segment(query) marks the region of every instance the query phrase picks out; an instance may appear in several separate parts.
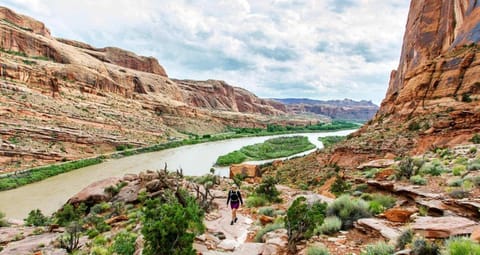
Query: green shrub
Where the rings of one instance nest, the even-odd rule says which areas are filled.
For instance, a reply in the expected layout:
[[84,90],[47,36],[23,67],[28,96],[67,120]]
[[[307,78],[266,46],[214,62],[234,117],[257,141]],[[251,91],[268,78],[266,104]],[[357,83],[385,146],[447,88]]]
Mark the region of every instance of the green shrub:
[[264,208],[260,208],[258,212],[259,215],[264,215],[272,217],[274,216],[275,210],[271,207],[262,207]]
[[452,174],[455,176],[460,176],[465,170],[466,172],[466,166],[462,165],[455,165],[452,169]]
[[471,194],[467,191],[463,190],[459,189],[460,190],[456,190],[449,192],[451,193],[448,193],[449,196],[453,198],[460,199],[468,197]]
[[27,218],[23,220],[25,221],[25,225],[30,226],[44,226],[46,225],[48,221],[48,217],[44,216],[40,210],[41,209],[37,209],[30,211]]
[[394,247],[384,242],[377,242],[377,243],[369,245],[366,247],[365,251],[362,252],[361,255],[392,255],[395,251]]
[[422,237],[418,238],[416,238],[413,242],[411,250],[412,250],[412,254],[417,255],[440,255],[440,249],[435,243],[427,241],[427,240]]
[[258,231],[255,237],[255,241],[259,243],[263,242],[262,239],[262,238],[266,233],[282,228],[284,228],[284,224],[274,223],[272,224],[268,224],[264,227]]
[[323,246],[311,246],[307,248],[307,255],[328,255],[330,254],[327,248]]
[[476,133],[478,134],[474,134],[470,140],[472,143],[476,144],[480,144],[480,134]]
[[471,161],[468,165],[467,169],[470,171],[480,170],[480,160],[476,159],[476,160]]
[[403,250],[407,244],[411,243],[413,239],[414,234],[412,230],[413,229],[408,229],[404,231],[403,231],[397,239],[396,242],[396,248],[400,250]]
[[71,222],[80,220],[80,218],[84,215],[86,210],[86,206],[83,204],[79,205],[81,206],[75,207],[70,204],[65,204],[62,209],[55,214],[55,218],[57,223],[61,226],[66,226]]
[[453,187],[460,187],[463,183],[463,179],[455,179],[457,180],[450,181],[448,184],[448,186]]
[[103,247],[95,246],[93,247],[92,247],[90,255],[108,255],[110,254],[107,248]]
[[274,202],[276,203],[281,202],[281,199],[279,198],[280,192],[277,190],[275,185],[279,182],[278,181],[275,177],[271,176],[267,176],[262,179],[262,181],[256,189],[255,192],[257,195],[265,197],[269,202]]
[[472,154],[476,154],[477,152],[477,147],[472,147],[469,149],[469,153]]
[[150,199],[146,201],[143,209],[144,217],[142,217],[142,223],[143,227],[141,231],[144,237],[145,243],[143,254],[149,255],[158,254],[196,254],[192,246],[194,239],[196,235],[203,232],[205,228],[203,224],[203,212],[193,198],[186,191],[182,191],[176,194],[182,197],[183,206],[172,193],[167,198],[167,202],[163,202],[158,199]]
[[344,141],[346,138],[346,136],[328,136],[324,137],[319,137],[318,140],[321,141],[325,149],[326,148],[330,147],[337,143]]
[[418,185],[426,185],[427,181],[426,179],[419,175],[415,175],[410,178],[410,182],[413,184]]
[[312,204],[308,204],[305,197],[300,197],[295,199],[291,206],[287,209],[287,215],[285,221],[285,227],[287,228],[288,240],[288,248],[291,253],[296,253],[296,246],[297,242],[306,238],[310,238],[313,234],[315,226],[322,224],[325,216],[325,210],[328,204],[324,203],[316,202]]
[[121,255],[133,255],[135,251],[135,247],[136,235],[125,231],[122,231],[115,236],[114,241],[111,247],[110,246],[110,251],[116,254]]
[[342,222],[341,219],[336,216],[330,216],[325,218],[322,224],[316,228],[314,232],[317,234],[321,234],[330,235],[336,233],[340,230],[342,226]]
[[419,172],[423,174],[429,174],[433,176],[438,176],[445,172],[445,168],[439,160],[433,160],[432,162],[424,164],[420,169]]
[[416,174],[416,169],[414,164],[414,160],[410,157],[406,157],[401,160],[398,166],[397,176],[399,180],[400,179],[403,177],[407,178],[408,179],[412,176]]
[[343,195],[338,198],[327,207],[327,216],[336,216],[340,218],[342,222],[342,229],[345,230],[349,229],[353,226],[353,222],[361,218],[371,217],[368,207],[367,203],[361,199],[355,199],[347,195]]
[[98,236],[100,233],[97,229],[93,228],[91,229],[90,229],[86,231],[86,235],[87,235],[89,239],[92,239]]
[[347,182],[342,178],[343,177],[337,176],[335,181],[332,185],[330,189],[331,192],[337,196],[339,196],[349,190],[351,186],[348,182]]
[[95,214],[101,214],[107,211],[111,208],[111,206],[110,204],[105,202],[100,202],[102,203],[96,204],[92,207],[91,206],[90,212],[94,213]]
[[446,250],[448,255],[476,255],[480,254],[480,244],[476,243],[473,241],[469,239],[465,238],[455,238],[447,240],[446,245]]
[[363,175],[364,177],[369,179],[374,178],[376,174],[380,171],[378,168],[373,168],[369,169],[363,172]]
[[[370,196],[369,196],[367,200],[372,200],[370,201],[369,202],[369,209],[371,213],[375,215],[381,213],[387,209],[391,208],[395,205],[396,199],[393,197],[387,195],[379,194],[374,194]],[[366,196],[361,196],[364,197]]]
[[9,226],[9,225],[6,220],[5,218],[5,214],[4,213],[0,211],[0,227],[4,227]]
[[246,206],[251,208],[252,207],[256,207],[265,206],[268,202],[268,201],[265,197],[256,195],[252,195],[248,197],[245,202]]

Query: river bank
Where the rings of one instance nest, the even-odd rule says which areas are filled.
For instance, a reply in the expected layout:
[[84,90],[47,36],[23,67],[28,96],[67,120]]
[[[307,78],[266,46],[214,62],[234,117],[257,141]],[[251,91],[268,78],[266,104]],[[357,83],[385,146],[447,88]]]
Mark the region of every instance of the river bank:
[[[154,170],[163,169],[166,163],[169,169],[182,169],[185,175],[199,176],[209,172],[218,157],[226,152],[236,150],[245,145],[259,143],[276,136],[266,136],[262,137],[251,137],[232,139],[186,146],[130,156],[117,159],[107,159],[102,163],[93,165],[57,175],[41,181],[33,183],[14,189],[0,192],[0,211],[4,212],[7,217],[21,219],[25,217],[30,210],[38,208],[49,215],[65,203],[67,199],[92,182],[114,176],[120,177],[128,173],[138,173],[147,169]],[[347,135],[356,130],[345,130],[343,131],[316,133],[304,133],[318,148],[322,146],[318,136]],[[222,176],[228,176],[228,167],[220,168],[215,167],[216,173]],[[265,163],[266,161],[248,162],[258,164]],[[302,153],[301,155],[310,153],[316,149]],[[300,155],[292,155],[295,157]]]

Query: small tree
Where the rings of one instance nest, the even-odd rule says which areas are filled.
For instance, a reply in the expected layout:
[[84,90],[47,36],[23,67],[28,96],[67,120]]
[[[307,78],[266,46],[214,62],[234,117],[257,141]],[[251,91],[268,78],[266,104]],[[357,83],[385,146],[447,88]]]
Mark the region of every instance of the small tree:
[[316,202],[310,205],[306,201],[306,197],[298,197],[287,210],[287,216],[285,220],[285,225],[287,229],[288,239],[288,248],[291,253],[295,254],[296,250],[296,246],[297,242],[303,239],[311,237],[313,233],[316,226],[322,224],[325,216],[325,211],[328,204],[324,203]]
[[60,243],[62,248],[64,248],[70,253],[77,249],[78,247],[82,229],[80,223],[77,221],[72,221],[68,226],[64,235],[62,237],[61,235]]
[[271,176],[268,176],[264,178],[260,184],[256,189],[255,191],[258,195],[263,196],[268,200],[271,202],[279,202],[282,200],[279,198],[280,192],[276,189],[275,185],[279,182],[278,181],[275,177]]
[[125,231],[123,231],[118,234],[115,237],[113,245],[110,247],[110,251],[113,253],[120,255],[133,255],[135,251],[135,247],[136,235]]
[[86,207],[83,203],[78,206],[79,207],[74,207],[73,205],[69,204],[65,204],[63,208],[59,211],[56,213],[55,217],[57,221],[58,224],[62,226],[66,226],[71,222],[80,220],[81,216],[85,215]]
[[30,211],[28,217],[25,219],[24,220],[26,225],[29,226],[44,226],[47,224],[48,218],[49,217],[44,216],[39,208],[34,210]]
[[150,255],[161,255],[165,254],[184,255],[196,254],[192,246],[195,235],[204,232],[203,217],[203,212],[196,203],[194,199],[185,192],[181,192],[186,203],[184,207],[173,195],[167,195],[167,202],[163,203],[158,199],[153,199],[147,200],[143,211],[144,215],[142,218],[143,227],[142,231],[145,241],[145,246],[143,254]]

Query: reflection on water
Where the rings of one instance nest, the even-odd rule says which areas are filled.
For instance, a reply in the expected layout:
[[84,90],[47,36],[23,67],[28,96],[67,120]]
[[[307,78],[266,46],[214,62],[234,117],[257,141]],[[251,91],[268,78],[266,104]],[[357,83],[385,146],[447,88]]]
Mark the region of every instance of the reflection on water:
[[[62,206],[68,199],[90,183],[112,176],[120,177],[127,173],[138,173],[147,169],[154,170],[163,169],[166,162],[169,170],[182,169],[185,175],[201,175],[209,172],[218,156],[237,150],[244,146],[262,142],[272,137],[300,135],[309,137],[307,138],[319,148],[323,147],[317,138],[322,136],[347,135],[355,130],[340,131],[325,133],[315,133],[280,135],[265,137],[254,137],[233,139],[186,146],[155,152],[142,154],[109,161],[55,176],[48,179],[12,190],[0,192],[0,211],[4,212],[8,218],[24,219],[32,209],[39,208],[44,214],[49,215]],[[228,176],[228,167],[214,168],[223,176]],[[293,155],[297,156],[311,152],[311,151]],[[258,161],[257,163],[263,163],[269,161]]]

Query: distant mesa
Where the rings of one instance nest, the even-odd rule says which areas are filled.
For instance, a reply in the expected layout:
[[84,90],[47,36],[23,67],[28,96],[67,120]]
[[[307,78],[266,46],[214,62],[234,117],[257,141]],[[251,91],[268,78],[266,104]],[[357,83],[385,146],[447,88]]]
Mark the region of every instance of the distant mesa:
[[336,100],[318,100],[303,98],[274,98],[273,100],[286,104],[287,111],[299,114],[302,113],[313,113],[323,115],[335,120],[341,120],[366,121],[371,120],[379,108],[378,106],[369,101],[364,100],[356,101],[350,99]]

